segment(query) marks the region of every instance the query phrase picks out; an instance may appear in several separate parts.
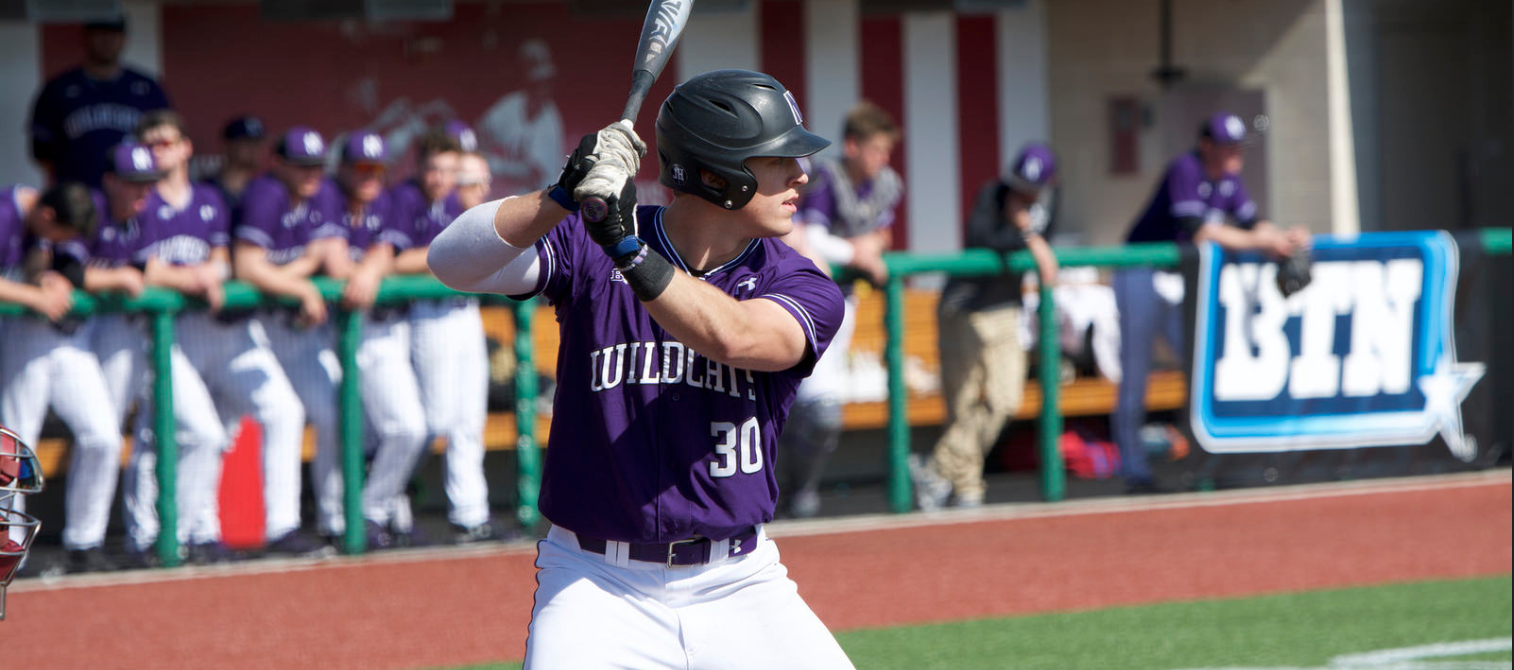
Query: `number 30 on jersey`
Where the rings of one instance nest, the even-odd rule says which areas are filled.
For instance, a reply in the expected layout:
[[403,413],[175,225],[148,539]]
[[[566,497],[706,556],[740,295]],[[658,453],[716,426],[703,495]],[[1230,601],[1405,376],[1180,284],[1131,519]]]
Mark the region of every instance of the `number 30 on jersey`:
[[763,458],[760,427],[756,417],[750,417],[738,426],[730,422],[711,422],[711,435],[719,439],[715,447],[715,460],[709,463],[710,475],[716,478],[731,477],[739,471],[744,474],[753,474],[762,470]]

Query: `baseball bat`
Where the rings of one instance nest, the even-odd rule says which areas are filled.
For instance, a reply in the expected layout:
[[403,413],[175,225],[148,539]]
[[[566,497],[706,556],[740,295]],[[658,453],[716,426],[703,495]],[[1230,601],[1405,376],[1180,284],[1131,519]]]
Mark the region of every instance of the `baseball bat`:
[[[643,24],[633,66],[631,89],[621,115],[620,123],[631,130],[646,96],[666,65],[688,22],[694,0],[652,0]],[[587,220],[598,222],[608,215],[608,206],[602,198],[590,197],[580,204]]]

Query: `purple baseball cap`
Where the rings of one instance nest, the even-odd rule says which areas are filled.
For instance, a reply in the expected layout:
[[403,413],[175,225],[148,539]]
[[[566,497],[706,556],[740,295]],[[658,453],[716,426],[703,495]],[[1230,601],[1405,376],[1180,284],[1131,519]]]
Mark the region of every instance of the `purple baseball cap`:
[[359,130],[349,134],[342,145],[341,157],[343,162],[349,164],[367,163],[372,164],[386,164],[388,160],[387,147],[382,136],[369,130]]
[[1211,140],[1217,144],[1224,145],[1238,144],[1246,139],[1247,131],[1245,122],[1237,115],[1227,112],[1220,112],[1210,117],[1202,126],[1200,136]]
[[263,140],[266,136],[265,126],[258,117],[249,115],[237,117],[229,121],[224,128],[222,135],[224,140],[250,139],[255,140]]
[[107,172],[124,181],[136,183],[150,183],[158,181],[165,176],[165,172],[158,167],[152,152],[147,146],[134,142],[125,142],[116,146],[110,150]]
[[275,150],[277,155],[281,157],[289,164],[300,166],[319,166],[325,164],[326,142],[320,133],[309,127],[297,126],[291,128],[282,135]]
[[461,120],[455,119],[445,125],[444,130],[449,136],[458,141],[462,151],[467,152],[475,152],[478,148],[478,141],[474,130],[465,122]]
[[1012,164],[1007,179],[1008,184],[1017,191],[1035,193],[1052,182],[1056,176],[1056,156],[1049,147],[1040,143],[1030,143],[1023,147]]

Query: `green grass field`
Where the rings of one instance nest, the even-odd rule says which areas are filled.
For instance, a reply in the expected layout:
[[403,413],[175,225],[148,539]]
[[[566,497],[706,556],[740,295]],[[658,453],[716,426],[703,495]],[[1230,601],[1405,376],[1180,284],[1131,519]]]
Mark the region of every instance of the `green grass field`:
[[[1357,670],[1390,669],[1478,670],[1514,667],[1509,642],[1514,630],[1514,607],[1509,576],[1468,580],[1427,582],[1237,599],[1179,603],[854,631],[839,634],[839,640],[859,669],[1172,670],[1210,668]],[[1360,654],[1439,644],[1441,646],[1365,657]],[[521,667],[517,664],[474,666],[467,670],[502,670]]]

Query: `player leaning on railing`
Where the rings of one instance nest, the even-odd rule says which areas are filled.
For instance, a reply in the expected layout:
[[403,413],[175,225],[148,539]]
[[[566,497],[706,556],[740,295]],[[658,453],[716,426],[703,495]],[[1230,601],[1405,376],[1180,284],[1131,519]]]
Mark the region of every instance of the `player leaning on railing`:
[[[937,306],[942,390],[948,413],[946,425],[929,458],[911,457],[910,466],[918,505],[929,512],[949,503],[958,507],[979,507],[985,499],[984,459],[997,442],[1006,421],[1020,408],[1026,377],[1026,354],[1019,337],[1022,277],[1017,274],[950,279]],[[1049,231],[1056,174],[1055,155],[1043,144],[1030,144],[1023,148],[1004,177],[992,179],[980,190],[968,223],[965,246],[1003,253],[1027,249],[1035,260],[1040,283],[1049,286],[1055,282],[1059,263],[1044,237]]]
[[[1302,227],[1283,229],[1260,217],[1257,205],[1247,192],[1241,179],[1246,126],[1238,116],[1222,112],[1209,118],[1201,128],[1195,149],[1178,157],[1168,167],[1149,204],[1128,235],[1127,242],[1213,242],[1230,250],[1253,250],[1281,259],[1309,246],[1310,234]],[[1117,270],[1112,281],[1119,312],[1121,340],[1121,375],[1117,407],[1111,425],[1120,451],[1123,474],[1129,493],[1151,493],[1165,490],[1153,477],[1139,433],[1145,418],[1145,397],[1155,338],[1160,333],[1174,352],[1184,352],[1181,303],[1183,288],[1181,278],[1173,273],[1155,272],[1150,267]]]
[[[436,239],[428,261],[440,280],[457,289],[544,297],[557,309],[561,340],[552,430],[541,490],[540,511],[553,525],[539,548],[536,598],[527,646],[526,668],[604,668],[635,661],[646,667],[850,668],[842,649],[799,596],[764,529],[776,506],[775,445],[798,385],[825,351],[841,319],[842,299],[836,284],[777,238],[791,230],[799,188],[808,180],[797,160],[829,144],[803,128],[797,104],[775,79],[759,73],[729,70],[702,74],[678,86],[662,107],[656,123],[662,182],[676,193],[668,207],[636,206],[633,179],[646,146],[621,123],[584,138],[554,189],[473,207]],[[591,196],[608,202],[600,222],[572,211]]]

